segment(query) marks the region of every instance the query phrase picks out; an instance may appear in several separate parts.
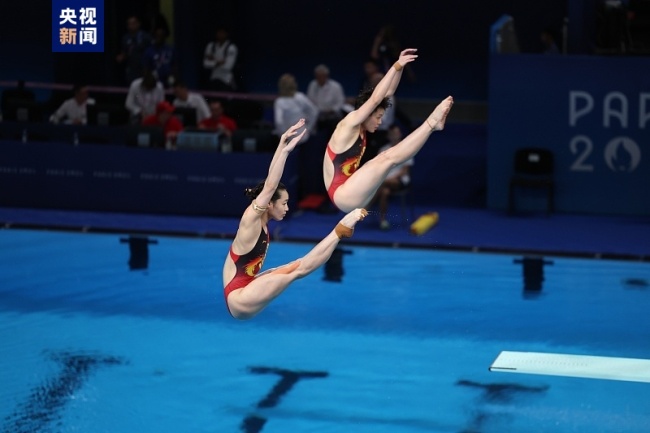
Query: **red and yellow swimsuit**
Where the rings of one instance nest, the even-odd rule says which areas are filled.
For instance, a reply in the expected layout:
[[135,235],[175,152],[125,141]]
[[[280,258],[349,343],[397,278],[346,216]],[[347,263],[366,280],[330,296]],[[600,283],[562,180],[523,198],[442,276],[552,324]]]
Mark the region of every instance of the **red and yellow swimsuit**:
[[339,187],[346,182],[351,175],[359,168],[361,159],[366,149],[366,135],[364,131],[363,136],[359,136],[353,145],[343,153],[337,154],[333,152],[329,144],[327,147],[327,153],[334,166],[334,172],[332,180],[327,193],[334,204],[334,194]]
[[262,228],[256,244],[250,252],[242,255],[238,255],[234,253],[231,246],[229,252],[230,256],[236,267],[236,272],[233,278],[224,288],[224,294],[227,307],[227,298],[232,291],[245,287],[253,280],[260,271],[266,256],[270,240],[269,234]]

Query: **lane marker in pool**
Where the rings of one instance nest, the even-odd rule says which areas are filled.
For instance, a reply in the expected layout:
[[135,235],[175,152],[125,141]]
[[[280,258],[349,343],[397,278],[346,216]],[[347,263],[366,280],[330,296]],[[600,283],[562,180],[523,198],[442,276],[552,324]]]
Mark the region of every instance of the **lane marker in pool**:
[[491,372],[500,372],[534,374],[603,379],[624,381],[645,382],[650,383],[650,360],[645,359],[577,355],[549,353],[502,351],[497,357],[489,368]]

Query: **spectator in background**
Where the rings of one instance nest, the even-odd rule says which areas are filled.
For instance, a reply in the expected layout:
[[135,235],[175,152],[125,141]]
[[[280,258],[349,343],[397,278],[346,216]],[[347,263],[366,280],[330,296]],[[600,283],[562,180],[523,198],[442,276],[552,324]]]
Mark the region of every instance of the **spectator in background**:
[[[369,58],[365,63],[364,68],[366,80],[362,89],[375,87],[394,63],[399,58],[401,50],[401,45],[397,37],[397,30],[394,25],[389,24],[380,28],[374,39]],[[390,97],[390,104],[386,109],[381,124],[374,133],[369,136],[368,141],[368,146],[360,164],[363,164],[376,156],[379,152],[379,147],[383,145],[388,139],[387,135],[389,126],[395,122],[396,117],[402,122],[407,129],[412,129],[412,125],[411,121],[406,114],[397,107],[394,95]],[[415,76],[411,65],[407,64],[403,69],[410,81],[415,81]]]
[[[372,87],[373,77],[375,77],[377,73],[382,73],[381,69],[377,61],[372,58],[367,58],[363,65],[363,76],[358,91],[361,91],[370,87]],[[356,98],[354,96],[351,100],[352,106],[354,103]]]
[[154,39],[153,44],[148,47],[144,54],[144,67],[153,72],[155,77],[162,83],[164,87],[168,87],[172,86],[177,75],[177,68],[175,55],[173,47],[167,44],[166,40],[168,36],[167,31],[163,28],[157,28],[154,32]]
[[157,104],[155,113],[144,118],[141,125],[148,126],[159,126],[163,128],[166,140],[174,148],[177,136],[183,129],[183,126],[179,119],[173,116],[174,108],[168,101],[163,101]]
[[[363,66],[363,74],[360,81],[359,86],[357,93],[359,93],[367,89],[372,88],[376,84],[377,80],[378,74],[383,74],[380,67],[378,62],[374,58],[369,57],[364,61]],[[346,107],[348,107],[346,110],[346,114],[354,110],[354,106],[356,103],[356,96],[353,96],[346,99],[347,102]]]
[[224,114],[224,110],[220,101],[215,100],[210,103],[210,116],[199,122],[199,128],[202,129],[218,131],[228,137],[231,137],[233,132],[237,129],[237,125],[234,119]]
[[142,119],[156,112],[157,105],[165,99],[164,89],[162,83],[160,83],[150,71],[145,71],[144,75],[140,78],[135,79],[130,85],[125,102],[125,106],[130,113],[132,123],[140,123]]
[[89,97],[88,87],[84,85],[75,85],[73,89],[73,97],[64,101],[61,105],[50,118],[50,122],[57,124],[63,120],[63,123],[79,125],[87,123],[87,105],[95,105],[95,100]]
[[221,27],[215,31],[215,39],[207,44],[204,52],[203,63],[204,68],[210,71],[209,82],[209,87],[211,90],[228,92],[236,90],[235,79],[233,73],[233,69],[236,63],[238,54],[238,47],[230,41],[228,32],[225,28]]
[[[378,201],[380,229],[385,230],[390,229],[390,224],[386,217],[390,197],[393,193],[401,191],[409,187],[411,181],[410,170],[414,163],[414,158],[411,158],[402,163],[395,165],[388,173],[385,179],[377,191],[372,202]],[[400,142],[402,139],[402,133],[398,125],[392,124],[388,131],[388,142],[379,149],[379,153],[384,152]]]
[[123,37],[121,43],[121,51],[116,57],[116,61],[124,67],[124,72],[125,82],[127,85],[131,83],[136,79],[142,76],[144,72],[144,54],[146,50],[150,45],[152,41],[151,36],[140,28],[141,26],[140,20],[135,16],[129,16],[127,19],[127,32]]
[[318,127],[327,130],[332,130],[343,116],[342,112],[345,101],[345,96],[342,85],[338,82],[330,78],[330,72],[328,66],[321,64],[314,69],[314,79],[309,83],[307,93],[308,98],[312,101],[318,110]]
[[543,54],[559,54],[560,52],[559,48],[556,41],[555,34],[550,28],[547,28],[542,31],[540,35],[540,39],[542,44],[542,50]]
[[294,76],[290,74],[283,74],[280,78],[278,82],[279,97],[274,100],[274,118],[275,132],[278,136],[295,124],[301,119],[305,119],[305,125],[306,131],[299,143],[304,143],[309,139],[310,133],[314,132],[316,127],[318,116],[318,110],[316,107],[304,93],[298,91],[298,86]]
[[399,57],[401,51],[401,47],[397,38],[395,26],[389,24],[380,28],[374,39],[370,55],[380,66],[382,72],[387,71]]
[[2,100],[0,105],[2,112],[7,113],[10,106],[12,102],[36,102],[36,97],[34,92],[26,88],[24,80],[18,80],[16,88],[9,88],[5,89],[2,93]]
[[[375,59],[371,58],[367,58],[363,64],[363,73],[360,80],[358,89],[357,90],[357,94],[365,89],[371,88],[372,86],[371,82],[373,82],[372,77],[381,72],[379,65]],[[356,102],[356,96],[351,96],[346,98],[346,102],[344,110],[346,114],[354,110],[354,106]]]
[[[298,144],[304,144],[310,139],[310,135],[315,132],[318,118],[318,109],[310,100],[306,95],[298,91],[298,86],[295,77],[290,74],[283,74],[280,78],[278,82],[279,97],[274,100],[274,122],[275,128],[274,133],[279,136],[283,131],[287,130],[302,119],[304,118],[305,130]],[[301,146],[298,150],[298,160],[299,164],[298,175],[301,180],[298,186],[298,199],[301,200],[306,196],[307,190],[307,180],[309,176],[313,176],[313,168],[308,164],[312,146]]]
[[[397,36],[397,29],[391,23],[380,28],[373,42],[371,49],[370,56],[378,65],[381,73],[386,73],[397,59],[398,59],[402,48]],[[415,76],[412,68],[408,64],[405,70],[410,81],[415,82]]]
[[[384,112],[381,123],[374,132],[367,135],[367,146],[361,160],[361,165],[378,155],[380,147],[388,141],[388,129],[395,121],[396,100],[394,94],[388,98],[389,102]],[[384,76],[383,72],[375,72],[370,78],[369,84],[371,89],[375,88]]]
[[631,51],[641,55],[650,55],[650,1],[646,0],[627,0],[627,10],[625,22],[629,37]]
[[184,108],[192,108],[196,110],[196,119],[198,124],[203,120],[210,117],[210,110],[203,96],[198,93],[189,91],[187,85],[181,81],[177,81],[174,85],[173,89],[175,97],[173,104],[175,107]]
[[145,11],[143,14],[143,27],[150,30],[159,29],[164,30],[167,35],[171,35],[171,29],[168,21],[165,15],[160,11],[158,6],[158,2],[149,1],[145,7]]

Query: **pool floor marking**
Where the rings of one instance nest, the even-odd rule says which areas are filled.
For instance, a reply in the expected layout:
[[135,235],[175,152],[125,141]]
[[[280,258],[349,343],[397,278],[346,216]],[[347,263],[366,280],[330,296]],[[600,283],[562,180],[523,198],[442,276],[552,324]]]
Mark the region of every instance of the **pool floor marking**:
[[[280,379],[266,396],[256,404],[256,408],[269,408],[277,406],[282,396],[290,391],[296,383],[302,379],[313,378],[323,378],[328,376],[327,372],[296,371],[278,368],[258,366],[259,367],[249,367],[250,372],[256,374],[275,374],[280,376]],[[239,430],[245,433],[257,433],[261,432],[266,422],[266,418],[261,417],[256,414],[251,414],[243,420]]]
[[48,380],[43,384],[34,389],[26,402],[19,407],[13,414],[5,418],[6,423],[1,433],[32,433],[42,431],[51,423],[58,420],[59,413],[77,390],[81,389],[85,381],[92,372],[102,366],[125,364],[124,360],[116,357],[93,354],[63,352],[53,354],[52,358],[63,365],[63,371],[56,377]]
[[645,359],[608,357],[549,353],[502,351],[489,368],[489,371],[577,377],[626,381],[645,382],[650,383],[650,360]]

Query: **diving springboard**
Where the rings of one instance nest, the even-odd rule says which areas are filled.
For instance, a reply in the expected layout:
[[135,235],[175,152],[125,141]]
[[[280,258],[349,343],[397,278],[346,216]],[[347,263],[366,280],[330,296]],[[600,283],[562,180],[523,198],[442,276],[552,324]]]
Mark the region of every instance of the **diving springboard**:
[[502,351],[488,369],[493,372],[502,372],[532,374],[564,376],[642,382],[650,383],[650,360],[645,359],[624,358],[547,353]]

